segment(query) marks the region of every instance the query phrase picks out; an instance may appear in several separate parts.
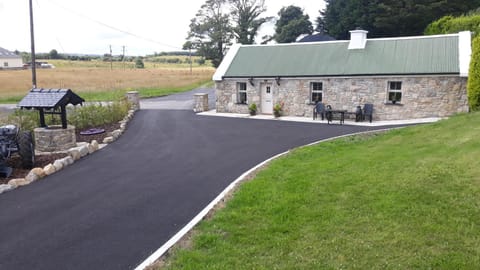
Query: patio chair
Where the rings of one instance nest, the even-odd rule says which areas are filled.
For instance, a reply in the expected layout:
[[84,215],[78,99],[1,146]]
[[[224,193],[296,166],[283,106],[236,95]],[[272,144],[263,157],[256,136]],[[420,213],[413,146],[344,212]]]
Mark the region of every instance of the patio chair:
[[373,114],[373,104],[364,104],[363,113],[363,120],[365,120],[367,116],[368,118],[370,123],[372,122]]
[[331,105],[327,105],[326,108],[325,112],[325,116],[328,122],[329,125],[331,121],[332,123],[333,117],[332,109]]
[[325,117],[325,105],[323,103],[319,102],[315,105],[315,106],[313,110],[313,120],[315,120],[318,116],[319,113],[323,121]]

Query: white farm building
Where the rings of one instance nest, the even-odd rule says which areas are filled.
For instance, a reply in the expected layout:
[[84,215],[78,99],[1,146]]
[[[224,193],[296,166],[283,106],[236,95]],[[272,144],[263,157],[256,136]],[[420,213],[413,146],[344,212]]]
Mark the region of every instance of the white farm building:
[[22,68],[23,66],[23,62],[21,56],[17,55],[14,53],[5,49],[0,47],[0,69],[15,69]]

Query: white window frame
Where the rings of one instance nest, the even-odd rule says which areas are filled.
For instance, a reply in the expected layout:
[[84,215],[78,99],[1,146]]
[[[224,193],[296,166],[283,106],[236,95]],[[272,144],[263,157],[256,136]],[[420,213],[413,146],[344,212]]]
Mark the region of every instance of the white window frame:
[[[310,85],[310,102],[312,103],[316,103],[317,101],[317,100],[314,100],[313,97],[314,93],[318,94],[318,92],[321,96],[321,99],[317,102],[322,102],[323,100],[323,82],[311,82]],[[320,85],[320,89],[314,89],[317,88],[319,87],[314,87],[314,85]]]
[[4,62],[4,67],[8,67],[9,65],[8,66],[9,63],[8,62]]
[[[402,81],[388,81],[387,100],[387,102],[392,104],[401,103],[403,94],[403,89],[402,91],[403,85]],[[395,100],[391,99],[393,94],[396,98]],[[398,95],[399,93],[399,97],[398,99]]]
[[[247,104],[247,83],[245,82],[237,82],[237,104]],[[242,96],[243,93],[245,97],[245,100],[242,100],[241,96]]]

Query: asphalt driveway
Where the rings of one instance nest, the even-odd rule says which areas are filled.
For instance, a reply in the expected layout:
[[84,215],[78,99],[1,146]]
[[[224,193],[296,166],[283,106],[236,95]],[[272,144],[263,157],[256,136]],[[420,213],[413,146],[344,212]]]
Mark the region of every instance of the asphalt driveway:
[[0,195],[0,269],[6,270],[37,269],[131,269],[139,264],[185,225],[239,175],[267,158],[295,147],[334,136],[374,129],[382,127],[361,127],[244,119],[198,116],[189,110],[153,109],[143,109],[138,112],[125,133],[120,139],[102,150],[49,177],[25,187]]

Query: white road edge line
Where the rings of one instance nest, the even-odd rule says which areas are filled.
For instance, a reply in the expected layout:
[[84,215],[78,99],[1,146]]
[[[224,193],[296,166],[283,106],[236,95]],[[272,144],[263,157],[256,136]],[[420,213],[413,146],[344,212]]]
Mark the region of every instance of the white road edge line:
[[[282,153],[276,155],[260,163],[254,167],[244,173],[228,186],[211,202],[199,213],[185,226],[157,250],[144,261],[139,265],[134,270],[143,270],[147,267],[152,264],[168,251],[168,250],[184,236],[202,220],[235,186],[246,178],[249,174],[273,160],[290,153],[293,148]],[[308,144],[294,148],[295,149],[311,146],[324,142],[330,141],[338,139],[362,134],[375,133],[387,131],[393,129],[388,127],[387,129],[383,129],[377,130],[360,132],[338,136],[326,139],[321,140]],[[397,130],[398,128],[392,128]]]

